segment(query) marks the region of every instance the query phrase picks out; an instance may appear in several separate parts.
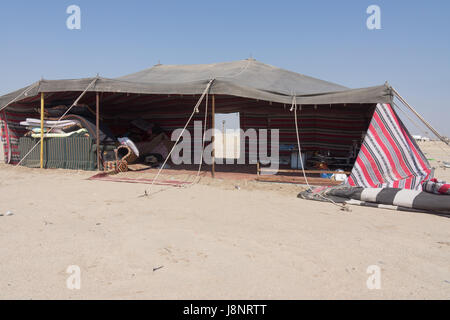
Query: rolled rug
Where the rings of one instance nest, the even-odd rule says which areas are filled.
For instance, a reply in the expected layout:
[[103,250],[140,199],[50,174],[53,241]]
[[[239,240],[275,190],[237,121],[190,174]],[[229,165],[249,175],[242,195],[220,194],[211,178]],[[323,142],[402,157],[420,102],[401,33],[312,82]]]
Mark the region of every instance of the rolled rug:
[[450,195],[450,184],[443,181],[438,180],[435,178],[425,182],[424,181],[422,185],[423,191],[435,194],[448,195]]

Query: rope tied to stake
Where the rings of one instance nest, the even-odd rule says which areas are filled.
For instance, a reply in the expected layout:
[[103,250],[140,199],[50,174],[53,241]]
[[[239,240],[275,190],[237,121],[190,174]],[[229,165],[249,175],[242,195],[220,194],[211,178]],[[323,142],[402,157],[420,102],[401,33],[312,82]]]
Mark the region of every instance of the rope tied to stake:
[[[164,169],[174,150],[186,130],[194,115],[194,114],[199,112],[199,107],[204,99],[209,93],[209,91],[215,79],[211,79],[207,86],[199,99],[192,112],[184,127],[180,133],[170,152],[169,153],[164,162],[161,166],[157,174],[153,180],[147,192],[147,190],[146,190],[144,195],[149,197],[151,188],[153,187],[155,183],[158,179],[161,173]],[[205,138],[206,131],[204,132],[203,138]],[[204,139],[203,140],[203,147],[204,145]],[[199,169],[198,173],[198,175],[200,171]],[[203,152],[202,150],[202,154],[203,156]]]
[[[308,187],[308,191],[312,192],[312,188],[308,181],[305,170],[302,155],[300,141],[300,140],[297,111],[298,107],[297,104],[296,97],[297,96],[293,95],[292,105],[290,111],[295,113],[294,114],[295,124],[299,155],[300,160],[302,168],[302,172],[305,179],[305,181]],[[322,194],[321,193],[317,193],[318,196],[331,203],[341,208],[342,211],[347,211],[350,209],[344,205],[346,204],[341,205],[330,199],[326,197]]]

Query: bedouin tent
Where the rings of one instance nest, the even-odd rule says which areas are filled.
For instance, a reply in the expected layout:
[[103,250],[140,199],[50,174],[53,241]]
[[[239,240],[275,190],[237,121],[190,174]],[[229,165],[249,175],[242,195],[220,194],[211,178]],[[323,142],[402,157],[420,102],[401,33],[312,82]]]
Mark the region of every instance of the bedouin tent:
[[[392,105],[395,91],[387,84],[366,88],[352,89],[336,84],[264,64],[253,59],[224,63],[197,65],[157,65],[149,69],[114,79],[100,77],[66,80],[41,80],[27,87],[0,97],[0,110],[2,129],[2,140],[5,145],[5,156],[12,163],[20,162],[20,156],[17,152],[17,145],[21,130],[17,125],[18,120],[23,120],[27,110],[31,111],[31,106],[36,106],[42,93],[48,96],[47,101],[57,100],[92,93],[109,94],[110,100],[116,98],[114,113],[123,113],[132,112],[131,101],[124,98],[130,95],[137,95],[133,101],[142,103],[134,108],[139,112],[153,101],[149,98],[158,95],[166,95],[166,100],[159,100],[158,115],[167,110],[165,120],[171,117],[170,104],[166,101],[174,96],[201,95],[207,87],[210,95],[222,97],[225,104],[235,98],[241,99],[237,105],[234,100],[234,105],[223,109],[263,115],[268,114],[279,115],[277,127],[287,126],[286,121],[289,107],[295,102],[300,108],[295,108],[300,120],[301,149],[320,145],[338,151],[341,141],[361,138],[361,130],[365,136],[348,182],[352,186],[373,187],[389,186],[413,189],[420,187],[420,182],[429,177],[432,169],[423,154],[399,118]],[[284,136],[292,136],[292,121]],[[243,129],[251,126],[253,120],[249,118]],[[264,106],[259,106],[260,102],[265,102]]]

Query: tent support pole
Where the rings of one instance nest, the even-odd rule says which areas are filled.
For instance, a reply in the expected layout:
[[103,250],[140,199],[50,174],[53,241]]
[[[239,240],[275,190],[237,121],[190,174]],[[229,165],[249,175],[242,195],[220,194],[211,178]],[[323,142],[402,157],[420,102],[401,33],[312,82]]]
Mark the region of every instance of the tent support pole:
[[[84,91],[57,121],[61,121],[64,116],[68,114],[71,109],[77,104],[89,89],[90,87],[94,85],[99,78],[97,77],[92,81]],[[41,145],[41,154],[43,154],[42,149],[43,151],[43,138],[42,129],[41,132],[41,140],[32,147],[26,155],[24,155],[20,161],[16,166],[19,166],[38,146],[40,143]],[[44,104],[44,93],[41,93],[41,124],[43,124]],[[50,133],[56,126],[56,125],[52,127],[51,127],[49,131]],[[41,161],[43,158],[43,156],[41,156]]]
[[41,123],[40,142],[40,168],[43,169],[44,167],[44,143],[44,115],[45,101],[44,94],[42,91],[41,96]]
[[99,171],[101,170],[100,151],[100,137],[99,133],[100,119],[100,93],[98,92],[96,92],[96,136],[97,156],[97,170]]
[[212,178],[215,178],[215,95],[212,95],[212,128],[213,132],[212,139],[212,165],[211,170]]
[[418,119],[422,121],[438,138],[442,141],[448,145],[450,145],[449,142],[440,135],[418,112],[398,93],[398,91],[393,88],[391,88],[393,92],[400,101],[414,114],[418,117]]

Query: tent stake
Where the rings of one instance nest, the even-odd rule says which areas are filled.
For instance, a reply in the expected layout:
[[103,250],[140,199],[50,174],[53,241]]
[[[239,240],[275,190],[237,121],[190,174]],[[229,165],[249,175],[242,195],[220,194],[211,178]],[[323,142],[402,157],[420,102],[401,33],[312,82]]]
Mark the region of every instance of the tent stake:
[[100,141],[99,130],[100,106],[100,97],[99,92],[96,92],[96,135],[97,155],[97,170],[99,171],[101,170],[100,159]]
[[212,173],[212,178],[215,178],[215,95],[212,95],[212,128],[213,132],[212,139],[212,170],[211,175]]
[[44,167],[43,159],[44,155],[44,108],[45,102],[44,98],[44,94],[42,91],[41,96],[41,127],[40,144],[41,142],[40,151],[40,168],[43,169]]

